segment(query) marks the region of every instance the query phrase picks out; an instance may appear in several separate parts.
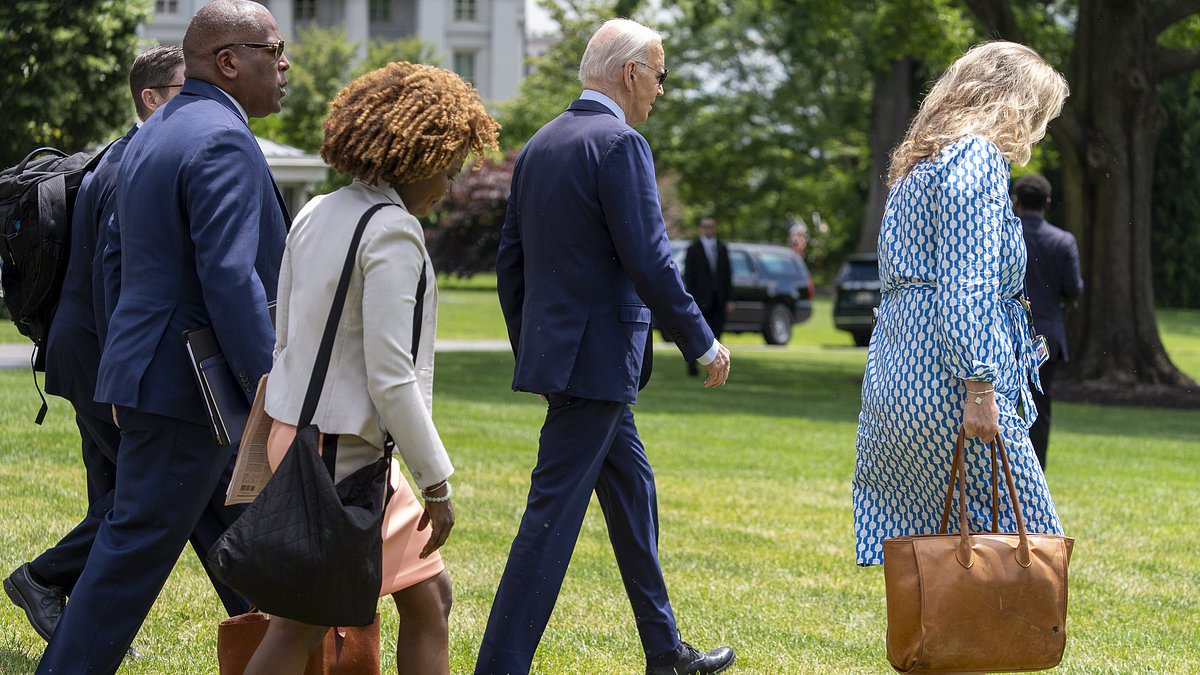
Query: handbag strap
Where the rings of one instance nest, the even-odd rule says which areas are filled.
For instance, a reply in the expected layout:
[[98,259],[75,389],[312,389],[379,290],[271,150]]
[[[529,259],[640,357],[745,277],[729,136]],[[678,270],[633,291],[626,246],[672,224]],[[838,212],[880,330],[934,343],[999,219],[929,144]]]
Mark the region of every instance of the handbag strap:
[[338,326],[343,310],[361,238],[371,217],[383,207],[398,204],[385,203],[372,205],[359,219],[352,237],[324,330],[297,425],[297,428],[304,428],[310,424],[315,413],[327,374]]
[[[327,374],[338,327],[343,310],[360,242],[371,217],[383,207],[399,205],[390,203],[379,203],[371,206],[362,216],[356,225],[334,296],[296,428],[302,428],[311,424]],[[424,303],[427,287],[427,263],[423,258],[420,276],[416,291],[412,335],[411,356],[415,366],[419,349],[423,320]],[[328,472],[333,478],[337,452],[337,435],[326,435],[327,445],[323,455]],[[392,492],[390,480],[391,461],[395,445],[392,435],[388,431],[385,436],[384,453],[389,473],[387,499],[391,498]]]
[[[959,529],[960,543],[956,553],[957,561],[965,568],[971,567],[974,558],[969,539],[970,532],[966,506],[965,428],[960,427],[957,437],[950,472],[950,479],[938,534],[946,534],[956,483],[959,494]],[[1018,531],[1019,543],[1015,553],[1017,562],[1023,567],[1029,567],[1031,563],[1030,545],[1007,451],[1002,438],[998,435],[990,445],[992,472],[992,533],[998,533],[998,487],[997,456],[1002,466]]]

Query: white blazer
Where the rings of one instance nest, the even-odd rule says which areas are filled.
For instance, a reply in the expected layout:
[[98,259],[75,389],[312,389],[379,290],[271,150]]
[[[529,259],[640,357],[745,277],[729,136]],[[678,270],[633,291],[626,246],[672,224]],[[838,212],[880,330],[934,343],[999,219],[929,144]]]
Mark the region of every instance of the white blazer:
[[[324,433],[351,434],[380,449],[390,429],[398,450],[419,488],[429,487],[449,477],[454,470],[432,420],[432,394],[437,306],[436,280],[419,221],[406,210],[398,194],[390,187],[356,180],[350,185],[311,200],[299,212],[289,233],[279,279],[274,363],[267,385],[266,410],[275,420],[297,424],[320,341],[355,226],[364,212],[376,203],[393,203],[400,206],[380,209],[367,225],[360,243],[325,382],[313,421]],[[427,279],[417,360],[413,361],[411,347],[416,291],[423,263]]]

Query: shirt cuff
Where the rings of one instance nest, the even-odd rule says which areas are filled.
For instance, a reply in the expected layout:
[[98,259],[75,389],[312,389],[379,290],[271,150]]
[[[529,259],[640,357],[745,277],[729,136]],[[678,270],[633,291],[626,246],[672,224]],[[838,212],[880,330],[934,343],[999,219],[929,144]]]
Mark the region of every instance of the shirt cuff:
[[704,354],[697,358],[699,364],[707,366],[714,361],[721,343],[714,339],[713,343],[710,347]]

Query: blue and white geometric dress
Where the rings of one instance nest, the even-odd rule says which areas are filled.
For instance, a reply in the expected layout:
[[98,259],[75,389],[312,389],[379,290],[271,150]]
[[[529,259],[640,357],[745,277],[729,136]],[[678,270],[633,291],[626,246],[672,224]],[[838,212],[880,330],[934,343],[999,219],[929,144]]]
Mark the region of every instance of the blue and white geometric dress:
[[[1009,454],[1028,532],[1062,533],[1062,527],[1026,431],[1036,413],[1027,382],[1036,378],[1036,355],[1019,301],[1027,262],[1020,221],[1013,214],[1008,192],[1009,166],[997,147],[986,139],[972,134],[945,148],[937,157],[918,164],[889,193],[878,245],[882,298],[868,353],[857,439],[853,495],[858,565],[882,564],[882,541],[888,537],[937,533],[961,411],[966,379],[994,383],[1002,437]],[[986,446],[975,438],[967,443],[968,512],[973,532],[990,530],[990,461]],[[1001,532],[1016,530],[1001,471]],[[1027,422],[1016,413],[1020,403],[1032,418]],[[951,531],[957,531],[957,517],[950,518]]]

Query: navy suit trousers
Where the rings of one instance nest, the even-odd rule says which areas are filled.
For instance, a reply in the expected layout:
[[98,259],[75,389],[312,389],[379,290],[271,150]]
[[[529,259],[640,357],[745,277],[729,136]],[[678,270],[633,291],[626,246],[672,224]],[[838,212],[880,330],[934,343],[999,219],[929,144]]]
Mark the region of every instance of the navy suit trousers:
[[120,434],[112,420],[99,417],[88,408],[82,407],[76,409],[76,421],[81,435],[82,455],[86,473],[89,508],[83,519],[54,546],[33,560],[30,565],[36,575],[50,585],[61,587],[69,597],[84,568],[97,531],[112,503],[112,492],[115,485],[116,460]]
[[[115,673],[189,538],[203,559],[208,547],[242,510],[222,506],[231,464],[231,449],[217,446],[208,427],[121,407],[118,413],[122,428],[112,509],[99,527],[88,561],[38,668],[37,674]],[[223,603],[231,614],[247,611],[247,603],[228,588],[218,587]]]
[[551,394],[526,508],[493,604],[475,671],[476,675],[528,674],[532,659],[556,601],[593,491],[600,502],[617,562],[630,600],[645,654],[650,658],[678,650],[679,638],[658,559],[658,516],[654,477],[627,403],[591,400]]

